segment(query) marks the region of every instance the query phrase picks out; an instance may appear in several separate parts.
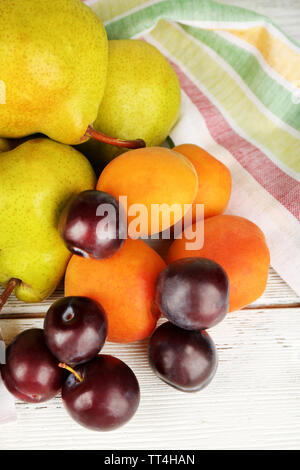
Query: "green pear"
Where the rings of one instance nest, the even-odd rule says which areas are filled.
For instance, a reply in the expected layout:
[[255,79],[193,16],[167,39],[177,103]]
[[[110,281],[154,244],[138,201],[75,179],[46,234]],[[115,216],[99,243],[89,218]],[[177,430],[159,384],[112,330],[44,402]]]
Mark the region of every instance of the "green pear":
[[84,137],[89,126],[95,121],[105,88],[108,56],[107,49],[107,38],[104,26],[95,13],[80,0],[0,0],[0,83],[1,87],[0,120],[0,137],[18,138],[37,133],[42,133],[57,141],[68,144],[78,144]]
[[13,150],[0,154],[0,211],[1,215],[0,234],[0,282],[4,287],[13,277],[22,280],[15,289],[16,296],[21,300],[27,302],[39,302],[49,296],[55,289],[64,273],[71,254],[66,247],[60,236],[58,229],[58,220],[63,208],[73,195],[85,190],[95,188],[95,175],[89,162],[81,153],[69,146],[57,143],[45,138],[28,141],[22,144]]
[[[140,138],[144,140],[147,146],[158,146],[163,142],[178,119],[181,99],[180,86],[176,73],[166,59],[157,48],[143,41],[135,40],[110,40],[108,50],[108,78],[104,94],[94,128],[104,134],[115,135],[122,139],[135,139]],[[120,153],[120,149],[96,142],[90,141],[82,145],[84,153],[91,159],[93,164],[98,161],[100,166],[103,161],[112,158]]]

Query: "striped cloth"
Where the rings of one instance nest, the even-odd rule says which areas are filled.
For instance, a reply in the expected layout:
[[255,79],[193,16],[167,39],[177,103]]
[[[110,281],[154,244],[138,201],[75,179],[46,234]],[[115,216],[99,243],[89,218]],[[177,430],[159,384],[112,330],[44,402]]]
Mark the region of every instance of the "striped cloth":
[[182,106],[181,119],[170,135],[176,144],[195,143],[206,149],[229,167],[233,178],[233,191],[228,213],[244,216],[258,224],[266,235],[271,254],[272,266],[300,296],[300,231],[299,227],[300,211],[300,47],[267,18],[254,12],[208,0],[112,0],[85,0],[104,22],[110,39],[135,38],[143,39],[158,47],[176,70],[182,86]]

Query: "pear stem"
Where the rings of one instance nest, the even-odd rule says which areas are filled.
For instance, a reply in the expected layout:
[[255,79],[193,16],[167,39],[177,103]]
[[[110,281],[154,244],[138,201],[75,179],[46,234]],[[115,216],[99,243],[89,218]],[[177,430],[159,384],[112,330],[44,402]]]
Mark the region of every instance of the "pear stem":
[[17,285],[21,282],[19,279],[15,278],[11,278],[7,284],[5,289],[1,295],[0,296],[0,314],[5,304],[13,291]]
[[174,142],[170,136],[169,135],[166,139],[166,140],[168,144],[170,149],[173,149],[175,147],[175,143]]
[[79,382],[82,382],[83,380],[83,378],[72,368],[66,364],[64,363],[59,363],[59,365],[58,366],[63,369],[65,369],[72,373]]
[[134,149],[146,147],[145,141],[141,139],[131,140],[124,140],[116,138],[111,137],[104,134],[95,130],[92,126],[89,126],[86,132],[84,137],[90,137],[103,143],[109,144],[114,146],[126,148],[130,149]]

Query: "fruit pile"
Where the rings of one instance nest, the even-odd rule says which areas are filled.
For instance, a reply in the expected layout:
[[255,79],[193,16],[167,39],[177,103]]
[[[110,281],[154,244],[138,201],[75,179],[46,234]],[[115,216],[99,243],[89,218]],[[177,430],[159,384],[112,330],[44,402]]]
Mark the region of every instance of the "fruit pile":
[[[96,15],[79,0],[46,0],[39,2],[32,0],[0,0],[0,78],[7,93],[0,107],[0,283],[5,289],[0,298],[0,311],[11,293],[24,302],[39,302],[47,298],[65,275],[65,297],[54,303],[47,312],[43,329],[32,329],[20,333],[7,348],[5,364],[1,366],[1,375],[9,391],[20,400],[37,403],[51,399],[61,390],[63,403],[71,416],[80,424],[94,430],[107,431],[121,426],[133,416],[139,405],[139,384],[133,371],[119,359],[101,353],[105,340],[128,343],[149,338],[149,362],[153,370],[162,380],[183,391],[199,391],[211,381],[217,369],[216,347],[206,330],[221,322],[228,312],[242,308],[257,299],[265,290],[269,265],[269,252],[263,233],[253,222],[235,215],[223,215],[231,195],[231,173],[225,165],[196,145],[186,144],[168,148],[161,146],[178,119],[180,108],[180,86],[176,74],[163,56],[155,47],[139,40],[107,40],[104,26]],[[163,258],[146,241],[169,239],[168,255]],[[168,320],[155,330],[160,315]],[[204,230],[203,244],[196,243]]]
[[[65,297],[51,306],[45,318],[44,329],[30,329],[19,334],[7,348],[6,363],[1,370],[3,380],[8,390],[19,399],[30,403],[39,403],[51,399],[62,389],[62,401],[73,418],[81,424],[95,430],[105,431],[117,428],[129,420],[135,412],[139,403],[139,384],[132,370],[120,360],[112,356],[98,354],[104,345],[107,334],[107,321],[105,313],[101,306],[91,299],[82,297]],[[65,374],[64,370],[70,371],[69,375]]]

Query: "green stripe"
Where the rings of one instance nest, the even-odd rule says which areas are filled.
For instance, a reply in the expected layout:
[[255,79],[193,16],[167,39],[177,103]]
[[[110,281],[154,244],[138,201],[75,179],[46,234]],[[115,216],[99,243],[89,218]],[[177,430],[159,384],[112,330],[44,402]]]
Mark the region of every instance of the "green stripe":
[[209,0],[164,0],[132,13],[129,10],[128,15],[118,20],[112,20],[106,24],[106,28],[109,39],[123,39],[132,37],[147,29],[153,27],[158,20],[162,18],[175,21],[190,21],[194,20],[211,21],[253,21],[264,17],[258,14],[235,6],[225,5]]
[[300,141],[275,125],[268,117],[264,115],[248,97],[227,72],[204,50],[200,43],[196,44],[193,40],[180,29],[167,22],[162,20],[151,33],[155,40],[157,41],[177,59],[189,72],[193,76],[208,90],[218,103],[218,107],[225,110],[230,117],[247,136],[271,151],[271,153],[284,163],[284,164],[297,172],[300,172]]
[[283,121],[295,129],[300,130],[300,105],[292,103],[292,94],[285,88],[266,73],[263,69],[255,56],[251,53],[233,44],[216,33],[208,30],[203,30],[188,26],[181,25],[186,32],[208,46],[227,62],[238,74],[257,97],[269,110]]

